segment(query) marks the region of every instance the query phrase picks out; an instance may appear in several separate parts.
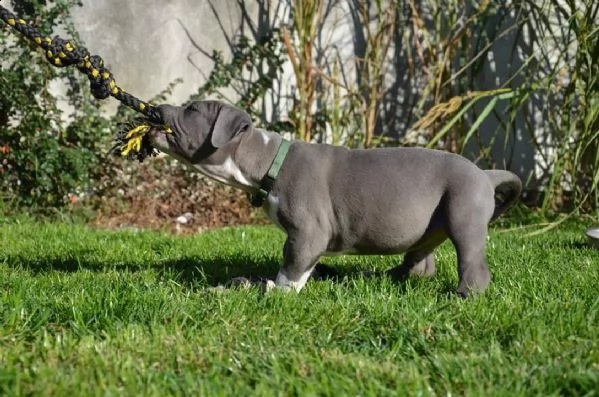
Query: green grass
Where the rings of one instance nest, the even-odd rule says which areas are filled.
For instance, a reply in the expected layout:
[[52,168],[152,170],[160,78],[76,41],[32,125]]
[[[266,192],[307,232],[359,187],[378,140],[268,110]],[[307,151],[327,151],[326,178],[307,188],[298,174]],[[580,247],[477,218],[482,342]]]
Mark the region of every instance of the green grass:
[[[461,300],[451,293],[457,281],[453,247],[445,243],[436,254],[440,272],[431,280],[411,280],[399,286],[387,280],[366,280],[353,276],[342,282],[310,281],[301,294],[261,293],[256,290],[227,290],[217,293],[206,288],[238,275],[274,276],[281,258],[283,235],[270,226],[223,229],[191,237],[176,237],[154,232],[101,231],[70,224],[43,224],[26,221],[0,224],[0,394],[5,395],[264,395],[599,395],[599,252],[585,247],[582,232],[572,225],[535,237],[526,237],[524,232],[492,231],[487,249],[494,280],[490,290],[475,299]],[[399,257],[338,257],[323,260],[345,272],[393,266]]]

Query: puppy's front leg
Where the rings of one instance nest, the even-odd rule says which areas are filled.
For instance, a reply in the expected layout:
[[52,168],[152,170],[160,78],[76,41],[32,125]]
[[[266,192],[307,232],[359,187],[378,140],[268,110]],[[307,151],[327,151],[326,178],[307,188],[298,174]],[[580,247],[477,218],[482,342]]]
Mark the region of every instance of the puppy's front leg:
[[310,238],[302,236],[289,236],[284,246],[284,263],[277,275],[275,282],[276,287],[285,290],[293,289],[298,292],[304,287],[320,256],[326,247],[320,247],[313,235]]

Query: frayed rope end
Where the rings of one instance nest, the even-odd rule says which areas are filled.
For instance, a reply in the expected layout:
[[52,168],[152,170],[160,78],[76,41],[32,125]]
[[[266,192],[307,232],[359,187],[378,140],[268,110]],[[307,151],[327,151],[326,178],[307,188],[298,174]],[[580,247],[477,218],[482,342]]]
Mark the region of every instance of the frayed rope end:
[[[124,126],[118,134],[116,138],[116,142],[110,152],[115,155],[126,158],[128,160],[137,160],[141,162],[148,157],[156,156],[158,152],[151,144],[147,133],[153,128],[158,127],[146,119],[142,118]],[[161,126],[159,127],[168,133],[173,131],[167,126]]]

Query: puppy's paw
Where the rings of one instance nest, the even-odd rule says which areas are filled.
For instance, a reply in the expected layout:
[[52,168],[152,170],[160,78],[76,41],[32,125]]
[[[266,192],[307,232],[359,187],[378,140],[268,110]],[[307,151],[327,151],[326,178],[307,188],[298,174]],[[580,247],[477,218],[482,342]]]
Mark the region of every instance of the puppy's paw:
[[234,277],[225,284],[226,289],[227,288],[236,288],[247,289],[251,287],[252,287],[253,282],[249,279],[245,277]]
[[223,284],[221,284],[215,287],[209,289],[216,292],[221,292],[225,290],[234,289],[245,289],[256,288],[262,292],[267,292],[276,287],[274,281],[264,278],[248,278],[239,276],[241,277],[235,277]]

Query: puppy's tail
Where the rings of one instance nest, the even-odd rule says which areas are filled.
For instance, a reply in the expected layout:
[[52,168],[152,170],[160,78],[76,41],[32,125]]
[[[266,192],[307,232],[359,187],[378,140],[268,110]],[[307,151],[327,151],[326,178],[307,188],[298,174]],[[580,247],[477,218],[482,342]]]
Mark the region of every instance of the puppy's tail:
[[495,209],[492,218],[494,220],[511,207],[519,198],[522,190],[522,183],[519,177],[512,172],[501,170],[485,170],[485,172],[489,178],[495,189]]

